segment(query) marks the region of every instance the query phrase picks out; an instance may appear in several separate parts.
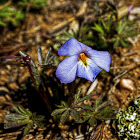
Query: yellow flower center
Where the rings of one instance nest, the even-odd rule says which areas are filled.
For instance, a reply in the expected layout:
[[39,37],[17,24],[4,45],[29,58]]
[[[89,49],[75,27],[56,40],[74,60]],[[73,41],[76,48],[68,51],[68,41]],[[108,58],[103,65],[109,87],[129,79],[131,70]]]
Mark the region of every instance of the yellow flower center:
[[79,56],[79,58],[84,64],[85,65],[87,66],[87,58],[85,54],[86,53],[80,53]]

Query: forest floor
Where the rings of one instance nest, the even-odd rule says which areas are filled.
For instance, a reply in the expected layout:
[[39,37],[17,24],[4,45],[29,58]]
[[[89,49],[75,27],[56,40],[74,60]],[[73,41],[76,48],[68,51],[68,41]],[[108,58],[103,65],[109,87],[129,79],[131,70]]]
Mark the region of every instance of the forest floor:
[[[24,51],[31,56],[33,60],[37,63],[37,52],[38,46],[41,46],[43,53],[43,57],[52,46],[52,54],[55,54],[57,61],[63,60],[63,57],[57,55],[57,49],[54,44],[58,43],[62,45],[64,42],[57,39],[56,36],[61,33],[72,29],[77,31],[77,26],[81,25],[81,21],[91,27],[91,23],[97,21],[96,17],[95,12],[93,12],[92,6],[88,5],[86,9],[86,13],[83,13],[83,17],[77,19],[75,16],[80,8],[84,10],[84,5],[82,8],[83,1],[81,0],[74,1],[56,0],[52,1],[48,0],[48,4],[47,7],[40,11],[31,12],[27,11],[25,20],[22,25],[16,28],[12,29],[8,28],[4,28],[1,33],[0,56],[19,55],[19,51]],[[137,97],[140,96],[140,35],[130,38],[131,44],[129,48],[125,48],[119,47],[115,48],[115,53],[111,53],[111,68],[109,73],[105,77],[101,72],[97,77],[94,83],[86,80],[83,82],[79,89],[82,88],[82,94],[87,93],[95,94],[99,96],[101,92],[105,98],[113,102],[116,107],[126,110],[131,102]],[[9,65],[4,66],[0,66],[0,140],[33,139],[39,139],[37,140],[46,139],[55,139],[59,134],[59,130],[58,132],[52,123],[50,127],[39,128],[37,129],[31,129],[28,135],[21,138],[23,127],[18,128],[4,129],[3,126],[6,121],[4,118],[4,115],[9,113],[10,109],[13,104],[20,105],[30,108],[31,111],[40,113],[39,104],[37,103],[37,99],[35,99],[33,91],[31,93],[31,90],[27,91],[30,81],[30,75],[27,67],[21,67]],[[66,123],[65,125],[59,124],[62,131],[61,132],[65,139],[74,139],[75,133],[78,135],[77,140],[83,139],[79,137],[82,132],[83,134],[83,127],[84,126],[80,125],[75,128],[68,129],[69,126]],[[119,140],[118,136],[114,132],[114,127],[107,122],[105,122],[103,129],[103,140]],[[53,77],[54,75],[54,68],[50,68],[47,72],[48,76]],[[104,9],[106,6],[106,2],[101,2],[100,4]],[[140,4],[139,6],[139,16],[140,14]],[[26,86],[26,88],[21,88]],[[138,22],[140,23],[140,19]]]

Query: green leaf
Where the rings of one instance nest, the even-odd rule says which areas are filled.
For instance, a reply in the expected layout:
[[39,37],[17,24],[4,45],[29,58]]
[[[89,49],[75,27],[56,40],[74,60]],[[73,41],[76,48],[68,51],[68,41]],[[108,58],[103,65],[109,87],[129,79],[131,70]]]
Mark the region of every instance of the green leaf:
[[44,64],[47,64],[48,60],[49,57],[52,49],[50,48],[46,54],[44,62]]
[[110,30],[111,32],[111,26],[113,25],[113,21],[116,20],[116,17],[114,13],[112,13],[112,14],[108,16],[108,22],[107,26],[108,28],[108,32]]
[[82,123],[88,120],[92,114],[92,112],[87,110],[85,111],[86,110],[80,112],[80,118],[79,123]]
[[69,116],[69,110],[66,110],[62,115],[60,118],[60,122],[63,123],[64,123]]
[[97,125],[97,120],[93,117],[91,117],[88,121],[88,122],[91,126],[95,128]]
[[41,115],[37,115],[37,117],[36,115],[34,119],[33,117],[34,120],[39,121],[44,121],[45,120],[45,116]]
[[34,123],[40,128],[43,128],[44,127],[44,123],[43,123],[39,121]]
[[23,136],[24,136],[29,133],[30,129],[32,129],[33,125],[33,122],[31,122],[28,124],[27,125],[24,130],[23,132]]
[[24,110],[26,111],[27,115],[31,117],[32,116],[32,112],[31,112],[28,108]]
[[124,34],[122,34],[122,38],[126,38],[135,36],[139,34],[140,32],[136,31],[131,31],[131,32]]
[[85,96],[77,102],[74,104],[77,104],[85,100],[89,99],[93,97],[93,94],[90,94]]
[[114,42],[113,46],[114,48],[119,46],[119,40],[118,39]]
[[103,99],[103,95],[102,94],[96,99],[97,105],[101,104],[101,103]]
[[46,6],[46,0],[22,0],[18,2],[18,5],[24,8],[28,6],[29,4],[30,6],[30,8],[38,9],[42,8]]
[[55,56],[51,56],[48,60],[48,64],[53,60]]
[[58,109],[54,110],[51,114],[51,116],[55,116],[55,115],[63,113],[66,109],[67,108],[62,108],[64,109]]
[[28,119],[29,119],[28,116],[24,116],[17,114],[16,114],[10,113],[12,114],[8,114],[4,116],[5,119],[9,121],[23,120]]
[[43,128],[44,126],[44,124],[43,123],[39,121],[40,122],[35,122],[35,123],[39,128]]
[[87,26],[84,26],[81,30],[81,34],[85,34],[89,32],[88,31],[91,29]]
[[126,28],[128,29],[123,30],[123,33],[128,33],[135,30],[136,31],[138,27],[137,26],[134,26],[130,27]]
[[126,41],[122,39],[123,40],[120,40],[121,45],[124,47],[129,47],[130,46]]
[[80,97],[82,89],[80,89],[76,95],[75,93],[74,102],[75,104],[77,101]]
[[106,120],[115,119],[116,118],[116,114],[117,108],[112,106],[107,106],[109,107],[106,107],[101,111],[97,113],[96,113],[94,117],[99,120]]
[[95,30],[99,32],[103,35],[104,35],[104,31],[100,25],[96,24],[95,25],[95,26],[91,28],[94,30]]
[[66,102],[62,100],[61,102],[61,106],[66,107],[67,107],[67,103]]
[[2,26],[6,26],[7,24],[3,21],[0,19],[0,25]]
[[119,24],[118,30],[118,34],[121,34],[126,26],[127,24],[122,22],[122,20]]
[[88,116],[84,115],[86,116],[81,116],[79,122],[79,123],[83,123],[88,120],[90,116],[86,115]]
[[18,113],[23,115],[28,116],[27,112],[26,111],[23,107],[18,105],[19,106],[13,105],[12,108]]
[[117,39],[118,38],[114,37],[110,39],[111,42],[115,42]]
[[80,105],[78,106],[73,107],[76,108],[81,108],[85,110],[89,110],[93,111],[93,107],[88,105]]
[[98,111],[101,110],[106,107],[110,105],[111,102],[110,101],[106,101],[104,102],[100,105],[97,106],[97,109]]
[[105,31],[108,32],[109,31],[109,27],[107,25],[103,20],[101,17],[99,21],[101,22],[101,23]]
[[75,121],[78,122],[79,122],[80,116],[80,115],[79,111],[75,110],[71,110],[70,114]]
[[11,121],[7,123],[4,124],[4,129],[14,128],[17,127],[22,126],[28,124],[28,120],[23,120],[25,121],[21,120],[17,120],[19,121]]
[[38,55],[38,60],[40,65],[43,64],[43,59],[41,47],[39,45],[37,53]]

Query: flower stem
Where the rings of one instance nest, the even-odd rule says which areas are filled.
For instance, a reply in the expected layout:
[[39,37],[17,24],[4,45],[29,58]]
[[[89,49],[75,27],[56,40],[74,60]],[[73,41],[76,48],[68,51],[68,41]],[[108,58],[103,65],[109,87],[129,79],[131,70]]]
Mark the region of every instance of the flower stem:
[[68,105],[70,108],[74,100],[74,91],[75,83],[75,79],[71,84],[71,88],[69,94],[68,101]]
[[33,70],[31,64],[32,66],[31,61],[31,60],[30,56],[27,56],[23,59],[26,59],[24,61],[26,62],[28,67],[31,78],[32,81],[34,85],[36,90],[44,102],[49,112],[52,112],[52,108],[51,107],[49,98],[46,93],[46,89],[43,82],[42,78],[39,72],[38,73],[38,69],[34,67],[34,70],[36,70],[38,75],[39,75],[40,80],[42,81],[40,86],[38,83],[40,82],[36,81],[35,76],[33,73]]

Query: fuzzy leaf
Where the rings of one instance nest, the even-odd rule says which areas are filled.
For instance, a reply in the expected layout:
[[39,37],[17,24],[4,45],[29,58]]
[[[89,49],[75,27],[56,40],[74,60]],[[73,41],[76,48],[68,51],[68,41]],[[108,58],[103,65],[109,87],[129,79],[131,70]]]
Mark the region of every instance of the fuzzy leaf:
[[93,117],[91,117],[88,121],[91,126],[95,128],[97,124],[97,120]]
[[52,49],[50,48],[46,54],[44,62],[45,65],[48,61],[48,59],[50,55]]
[[81,114],[80,118],[79,123],[82,123],[86,121],[90,118],[92,112],[90,111],[86,111],[88,110],[84,111],[81,111],[80,116]]
[[67,108],[62,108],[64,109],[58,109],[54,110],[51,114],[51,116],[55,116],[55,115],[63,113],[66,109]]
[[27,115],[31,117],[32,116],[32,112],[31,112],[28,108],[24,110],[26,111]]
[[89,119],[89,116],[82,116],[79,121],[79,123],[83,123]]
[[38,60],[40,65],[43,64],[43,59],[41,47],[39,45],[37,53],[38,55]]
[[77,122],[78,122],[80,118],[80,114],[79,111],[75,110],[72,110],[70,113],[73,119]]
[[55,56],[51,56],[48,60],[47,64],[48,62],[48,64],[53,60]]
[[4,129],[13,128],[14,128],[28,124],[28,120],[23,120],[25,121],[21,120],[17,120],[19,121],[12,121],[4,124]]
[[80,97],[82,89],[80,89],[76,95],[75,93],[74,102],[75,104],[77,101]]
[[95,118],[101,120],[107,120],[114,119],[116,116],[116,112],[114,112],[118,109],[112,106],[109,106],[105,108],[101,111],[95,114]]
[[93,94],[90,94],[85,96],[77,102],[74,104],[77,104],[85,100],[89,99],[93,97]]
[[106,101],[104,102],[100,105],[97,106],[97,110],[101,110],[110,105],[111,102],[110,101]]
[[103,95],[102,94],[96,99],[95,104],[95,110],[97,110],[99,105],[102,103]]
[[62,100],[61,102],[61,106],[66,107],[67,107],[67,103],[66,102]]
[[39,121],[44,121],[45,120],[45,116],[41,115],[37,115],[34,119],[33,117],[34,120]]
[[40,128],[43,128],[44,126],[44,124],[43,123],[39,121],[35,121],[34,123]]
[[89,110],[93,111],[93,107],[88,105],[80,105],[78,106],[73,107],[76,108],[81,108],[85,110]]
[[12,106],[15,111],[20,114],[27,116],[28,115],[25,109],[21,106],[18,106],[14,105]]
[[32,122],[28,124],[27,125],[24,130],[23,132],[23,136],[24,136],[29,133],[30,129],[32,129],[33,125],[33,122]]
[[30,118],[28,116],[24,116],[17,114],[10,113],[12,114],[8,114],[4,116],[5,119],[9,121],[23,120],[28,119]]
[[66,110],[62,115],[60,119],[60,122],[63,123],[64,123],[69,116],[69,110]]

